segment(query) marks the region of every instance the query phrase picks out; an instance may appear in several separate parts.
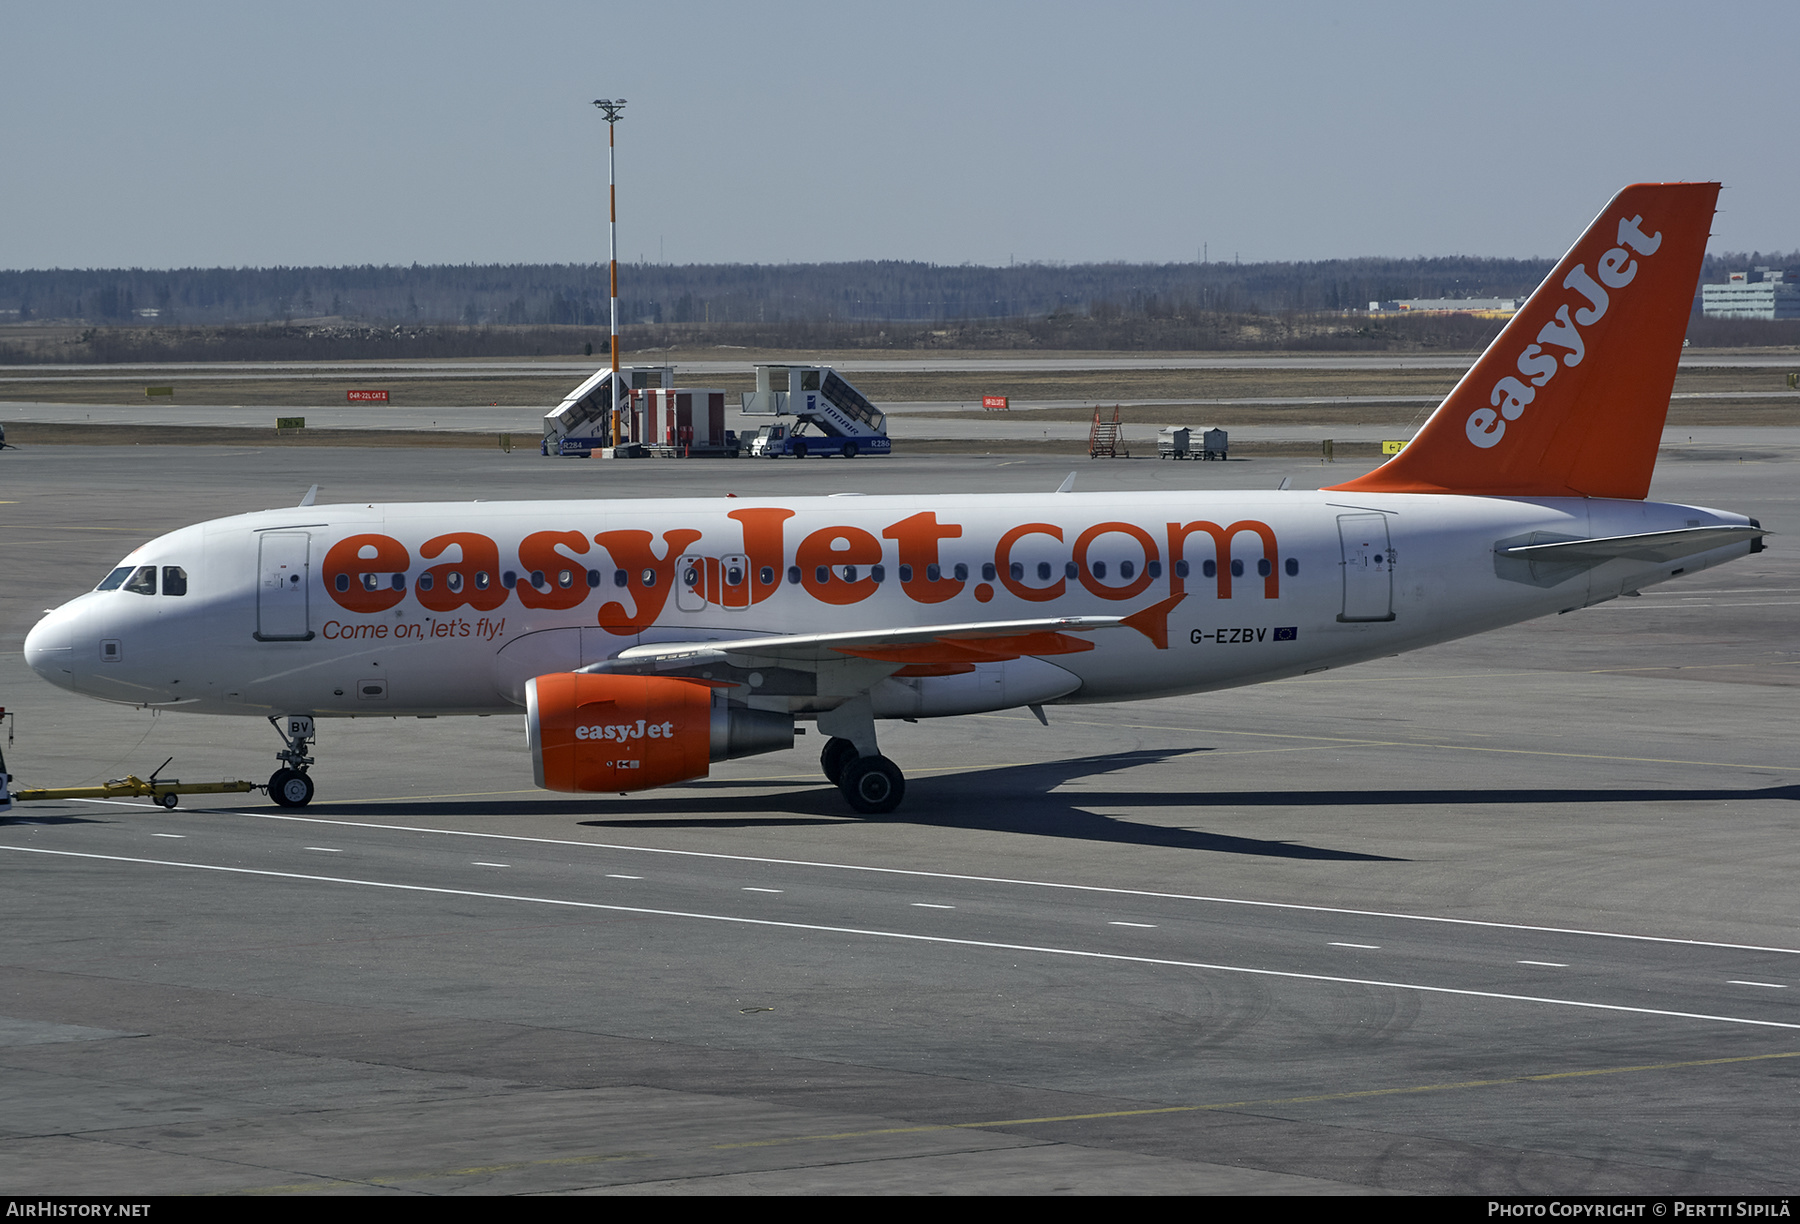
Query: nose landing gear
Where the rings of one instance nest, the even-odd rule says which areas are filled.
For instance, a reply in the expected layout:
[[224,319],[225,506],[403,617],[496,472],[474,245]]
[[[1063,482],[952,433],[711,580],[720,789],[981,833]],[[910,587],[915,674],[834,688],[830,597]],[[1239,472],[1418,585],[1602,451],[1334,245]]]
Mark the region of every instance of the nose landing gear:
[[283,765],[271,775],[268,785],[269,796],[278,806],[294,808],[306,806],[313,798],[315,787],[308,774],[307,769],[316,759],[306,753],[315,736],[314,719],[310,716],[291,715],[287,716],[272,716],[268,719],[286,743],[286,748],[275,755]]

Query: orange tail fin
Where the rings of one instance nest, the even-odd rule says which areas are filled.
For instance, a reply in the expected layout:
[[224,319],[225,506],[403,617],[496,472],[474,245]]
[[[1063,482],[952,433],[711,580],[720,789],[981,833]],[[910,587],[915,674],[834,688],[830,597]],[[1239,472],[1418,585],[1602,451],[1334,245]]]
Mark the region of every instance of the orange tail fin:
[[1631,185],[1615,197],[1398,456],[1366,475],[1334,487],[1342,491],[1641,498],[1646,497],[1718,193],[1716,182]]

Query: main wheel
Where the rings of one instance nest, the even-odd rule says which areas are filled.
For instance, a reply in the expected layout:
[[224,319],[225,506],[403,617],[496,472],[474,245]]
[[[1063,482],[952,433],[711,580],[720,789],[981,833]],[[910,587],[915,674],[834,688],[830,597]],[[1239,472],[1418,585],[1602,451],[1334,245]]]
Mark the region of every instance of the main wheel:
[[288,768],[282,768],[270,777],[269,794],[277,806],[297,808],[307,806],[316,790],[307,774]]
[[820,754],[820,766],[827,780],[836,785],[840,783],[846,766],[856,759],[859,754],[853,742],[841,737],[832,737],[825,745]]
[[792,447],[792,453],[795,458],[802,459],[808,457],[809,450],[806,442],[795,442]]
[[839,785],[847,800],[857,811],[866,815],[882,815],[893,811],[904,798],[905,784],[903,774],[895,764],[883,756],[859,757],[844,768]]
[[850,459],[855,458],[858,453],[858,448],[856,442],[845,442],[841,449],[841,454],[843,458]]

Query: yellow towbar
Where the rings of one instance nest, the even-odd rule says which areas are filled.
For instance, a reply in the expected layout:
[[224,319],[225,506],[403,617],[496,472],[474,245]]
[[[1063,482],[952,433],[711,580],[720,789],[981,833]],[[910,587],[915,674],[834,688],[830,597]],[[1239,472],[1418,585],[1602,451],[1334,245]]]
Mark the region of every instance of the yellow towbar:
[[217,782],[182,783],[178,778],[165,780],[154,778],[148,781],[129,774],[125,779],[112,780],[100,786],[22,789],[11,792],[15,801],[31,801],[82,798],[107,798],[148,796],[167,809],[176,808],[179,794],[209,794],[246,793],[256,789],[256,783],[240,780],[224,780]]

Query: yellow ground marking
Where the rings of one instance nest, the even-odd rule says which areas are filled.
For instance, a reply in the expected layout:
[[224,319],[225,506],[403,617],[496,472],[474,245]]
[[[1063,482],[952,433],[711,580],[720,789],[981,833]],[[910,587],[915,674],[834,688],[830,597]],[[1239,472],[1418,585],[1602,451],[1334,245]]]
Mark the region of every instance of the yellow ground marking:
[[[1800,1050],[1765,1054],[1591,1069],[1300,1096],[981,1121],[884,1128],[807,1135],[712,1145],[710,1150],[726,1151],[926,1133],[1004,1128],[1202,1112],[1266,1108],[1484,1088],[1522,1084],[1747,1063],[1800,1057]],[[219,1192],[227,1194],[287,1194],[333,1191],[349,1185],[391,1185],[452,1178],[486,1176],[526,1169],[564,1167],[656,1158],[655,1153],[629,1152],[550,1158],[364,1178],[351,1178]]]
[[1240,1109],[1251,1109],[1471,1089],[1633,1073],[1670,1070],[1800,1057],[1800,1050],[1779,1053],[1527,1075],[1335,1093],[1182,1106],[1176,1106],[884,1129],[715,1145],[718,1149],[750,1148],[820,1140],[837,1140],[879,1135],[923,1133],[948,1130],[996,1128]]

